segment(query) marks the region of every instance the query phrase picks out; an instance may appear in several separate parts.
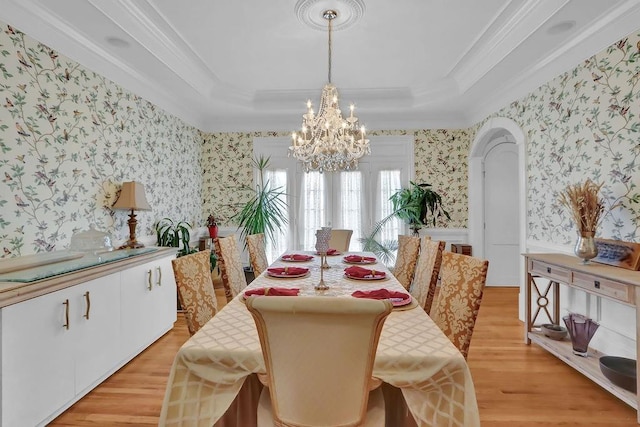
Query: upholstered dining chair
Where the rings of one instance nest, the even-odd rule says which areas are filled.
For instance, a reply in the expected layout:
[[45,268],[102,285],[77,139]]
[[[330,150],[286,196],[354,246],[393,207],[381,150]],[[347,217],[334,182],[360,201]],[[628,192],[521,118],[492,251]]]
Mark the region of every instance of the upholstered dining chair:
[[372,378],[373,363],[382,326],[392,307],[388,300],[321,297],[252,297],[245,302],[256,323],[266,368],[266,386],[262,392],[258,406],[258,426],[383,426],[385,421],[384,401],[379,380]]
[[331,229],[331,236],[329,242],[329,247],[336,250],[344,252],[349,251],[350,243],[351,238],[354,230],[342,229]]
[[470,256],[446,251],[442,253],[441,277],[439,293],[430,314],[432,319],[459,350],[466,359],[472,336],[482,299],[489,261]]
[[433,241],[428,235],[421,238],[419,257],[417,261],[415,273],[410,289],[410,293],[420,306],[428,313],[430,312],[438,280],[439,276],[442,259],[442,255],[445,245],[445,241]]
[[214,238],[214,243],[220,269],[220,273],[227,301],[228,303],[247,286],[247,283],[241,259],[240,253],[238,249],[235,234],[227,237]]
[[256,277],[268,268],[268,262],[265,249],[266,245],[264,233],[260,233],[258,234],[248,235],[246,238],[248,252],[249,252],[250,263]]
[[184,312],[188,329],[191,335],[195,334],[198,330],[216,314],[218,310],[216,297],[211,276],[210,259],[210,250],[204,250],[195,253],[176,258],[172,260],[172,266],[177,287],[179,300]]
[[409,290],[415,271],[420,245],[420,238],[412,236],[400,235],[398,237],[398,248],[395,265],[392,271],[397,280],[408,290]]

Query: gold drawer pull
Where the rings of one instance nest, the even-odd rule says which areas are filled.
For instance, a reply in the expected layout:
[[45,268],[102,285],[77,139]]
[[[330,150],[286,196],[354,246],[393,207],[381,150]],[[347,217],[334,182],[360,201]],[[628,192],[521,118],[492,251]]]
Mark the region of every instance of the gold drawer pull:
[[162,271],[160,267],[155,268],[157,269],[158,278],[156,284],[158,285],[156,286],[161,286],[163,284],[161,283],[162,277]]
[[65,305],[65,322],[63,325],[64,328],[68,330],[69,328],[69,300],[67,299],[61,304]]
[[148,290],[152,291],[152,271],[150,268],[147,273],[148,275]]
[[83,317],[84,317],[88,320],[89,320],[90,312],[91,301],[90,300],[90,294],[88,290],[84,295],[86,302],[86,311]]

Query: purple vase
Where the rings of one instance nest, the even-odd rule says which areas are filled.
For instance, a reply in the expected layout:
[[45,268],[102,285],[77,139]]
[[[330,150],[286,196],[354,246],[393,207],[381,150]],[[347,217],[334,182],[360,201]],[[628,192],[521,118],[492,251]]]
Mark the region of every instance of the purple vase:
[[569,315],[562,317],[569,333],[572,343],[573,353],[579,356],[586,357],[588,356],[588,345],[599,326],[598,323],[587,317],[576,313],[570,313]]

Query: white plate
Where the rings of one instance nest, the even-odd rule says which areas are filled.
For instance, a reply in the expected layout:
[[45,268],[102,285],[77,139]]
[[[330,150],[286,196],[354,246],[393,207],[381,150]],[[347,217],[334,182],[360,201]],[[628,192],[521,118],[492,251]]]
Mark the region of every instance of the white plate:
[[284,255],[279,258],[283,261],[288,262],[308,262],[313,260],[314,258],[313,256],[309,256],[309,258],[307,259],[292,259],[290,255]]
[[411,303],[412,299],[411,295],[408,295],[408,298],[403,299],[399,298],[391,298],[389,299],[394,307],[398,307],[407,305]]
[[374,277],[367,276],[363,277],[358,277],[352,276],[346,273],[345,272],[344,276],[349,279],[355,280],[370,281],[374,281],[383,280],[387,278],[386,276],[378,275]]
[[377,262],[377,260],[370,261],[368,260],[354,261],[350,261],[344,258],[343,257],[343,262],[348,263],[346,264],[365,265],[376,264]]
[[267,270],[267,274],[269,277],[278,278],[297,278],[304,277],[308,275],[309,275],[309,271],[305,272],[306,273],[292,274],[280,274],[269,272]]
[[[325,255],[330,257],[333,256],[338,256],[342,255],[342,252],[337,251],[330,254]],[[316,251],[316,255],[320,256],[321,254],[317,252]]]

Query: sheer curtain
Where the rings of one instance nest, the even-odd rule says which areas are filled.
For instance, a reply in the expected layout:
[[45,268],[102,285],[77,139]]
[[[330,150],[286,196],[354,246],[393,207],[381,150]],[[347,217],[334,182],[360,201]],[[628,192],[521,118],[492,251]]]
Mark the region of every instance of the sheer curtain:
[[318,172],[309,172],[302,175],[301,201],[302,237],[302,249],[307,250],[315,250],[316,235],[316,230],[327,225],[325,212],[326,208],[326,187],[324,175]]
[[[396,192],[402,188],[401,174],[401,170],[382,170],[378,172],[377,207],[376,222],[390,215],[393,211],[393,207],[392,202],[388,199]],[[383,242],[391,240],[397,240],[397,237],[400,233],[402,226],[401,220],[396,217],[387,222],[381,230],[379,241]]]
[[[289,226],[285,226],[278,230],[274,230],[274,242],[267,242],[266,253],[268,262],[271,263],[280,256],[283,252],[287,250],[287,244],[289,237]],[[265,182],[269,182],[269,187],[279,189],[283,194],[279,196],[285,206],[287,205],[287,200],[286,193],[288,193],[287,182],[287,169],[277,169],[273,170],[265,170]],[[289,221],[291,221],[291,217],[288,213]]]
[[358,171],[340,172],[339,187],[339,221],[335,228],[349,229],[353,230],[350,246],[350,251],[360,251],[362,246],[359,240],[362,236],[363,220],[363,203],[362,199],[363,195],[362,174]]

